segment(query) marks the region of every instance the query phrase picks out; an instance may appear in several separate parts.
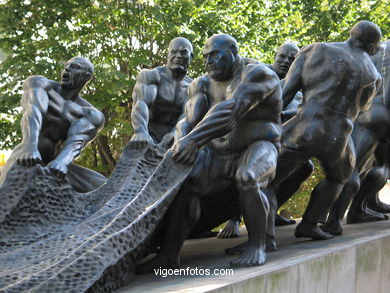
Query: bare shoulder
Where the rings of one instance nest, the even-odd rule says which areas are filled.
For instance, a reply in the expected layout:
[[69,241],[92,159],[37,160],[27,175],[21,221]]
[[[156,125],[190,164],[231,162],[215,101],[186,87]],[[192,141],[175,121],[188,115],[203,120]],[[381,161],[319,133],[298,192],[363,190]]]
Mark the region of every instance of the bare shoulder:
[[255,59],[251,58],[247,58],[243,57],[242,60],[244,66],[251,64],[264,64],[259,61]]
[[299,52],[296,57],[298,57],[302,55],[306,55],[306,56],[314,54],[321,55],[328,54],[332,52],[336,54],[343,54],[346,48],[345,43],[340,42],[326,43],[322,43],[318,42],[308,45],[304,46]]
[[274,80],[278,82],[279,84],[279,79],[276,73],[263,63],[258,63],[260,64],[248,64],[244,69],[242,73],[242,77],[241,79],[242,81],[255,82],[259,82],[267,80]]
[[53,85],[58,84],[57,82],[53,81],[50,80],[43,76],[37,75],[32,75],[34,76],[29,76],[24,82],[23,87],[25,90],[31,88],[41,88],[46,90],[47,91],[51,89]]
[[139,82],[149,84],[159,84],[161,79],[161,69],[160,71],[158,66],[157,68],[151,69],[142,69],[139,73],[137,77],[137,82]]
[[84,112],[85,116],[95,127],[99,128],[103,126],[105,121],[105,118],[103,113],[96,108],[90,103],[88,101],[81,97],[79,97],[76,101],[76,103],[80,106],[84,108]]
[[208,89],[209,85],[209,79],[208,77],[204,75],[193,80],[189,87],[189,91],[190,97],[199,92],[203,92],[206,93]]

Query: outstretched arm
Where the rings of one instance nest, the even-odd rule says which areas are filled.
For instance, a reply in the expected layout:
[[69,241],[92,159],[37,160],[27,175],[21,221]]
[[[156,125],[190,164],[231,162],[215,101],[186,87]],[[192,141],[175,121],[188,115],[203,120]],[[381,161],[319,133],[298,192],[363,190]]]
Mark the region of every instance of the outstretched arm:
[[189,99],[186,104],[184,114],[185,114],[184,118],[180,120],[176,127],[175,139],[175,143],[173,147],[174,152],[173,157],[176,161],[183,163],[190,163],[195,159],[199,147],[189,140],[185,139],[188,133],[200,122],[207,112],[209,105],[207,97],[208,79],[204,76],[194,80],[189,87]]
[[67,174],[67,168],[70,163],[79,156],[82,150],[86,147],[88,143],[94,139],[103,126],[105,121],[104,116],[100,111],[93,107],[85,107],[77,105],[73,105],[72,109],[67,109],[71,111],[70,115],[81,115],[79,119],[74,120],[68,131],[66,140],[65,140],[57,157],[48,165],[50,169],[61,175]]
[[137,81],[134,88],[132,97],[133,99],[133,104],[131,116],[132,125],[134,130],[134,134],[131,140],[154,142],[149,133],[148,129],[149,117],[149,111],[151,107],[154,103],[157,96],[158,90],[158,85],[160,81],[160,76],[157,70],[151,70],[143,69],[137,77]]
[[207,112],[209,108],[208,101],[206,94],[207,89],[208,85],[208,81],[206,77],[201,77],[194,80],[190,85],[188,90],[189,92],[189,99],[185,106],[184,114],[184,118],[180,120],[176,127],[176,134],[175,141],[179,140],[185,136],[200,122]]
[[23,110],[23,114],[21,122],[22,137],[21,152],[17,162],[26,166],[31,166],[41,162],[42,158],[38,148],[38,141],[41,130],[43,118],[47,111],[49,102],[48,91],[51,87],[50,83],[44,76],[31,76],[25,80],[23,87],[23,93],[21,103]]
[[241,81],[239,85],[231,94],[228,99],[217,104],[208,111],[206,115],[186,137],[193,141],[199,148],[211,140],[228,134],[233,128],[236,121],[244,118],[248,112],[276,91],[280,91],[279,79],[275,73],[263,65],[248,65],[242,74]]
[[[186,163],[190,163],[194,161],[199,148],[211,140],[228,134],[233,128],[237,120],[243,119],[250,110],[276,91],[281,92],[278,76],[269,69],[262,65],[248,65],[242,74],[240,85],[232,92],[228,99],[213,106],[206,114],[202,120],[197,123],[195,127],[186,135],[175,145],[175,151],[174,158],[176,157],[178,162]],[[184,122],[182,127],[188,131]]]

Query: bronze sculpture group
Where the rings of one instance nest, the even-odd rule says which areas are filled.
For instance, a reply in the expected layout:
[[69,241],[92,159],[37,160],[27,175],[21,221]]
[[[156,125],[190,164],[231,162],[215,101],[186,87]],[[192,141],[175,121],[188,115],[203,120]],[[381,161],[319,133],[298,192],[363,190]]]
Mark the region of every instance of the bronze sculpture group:
[[[101,239],[109,238],[104,229],[94,232],[92,239],[107,246],[95,253],[110,254],[110,248],[119,250],[111,264],[106,263],[91,274],[92,281],[80,281],[80,287],[104,291],[104,280],[117,280],[116,287],[127,283],[126,277],[118,277],[118,270],[134,271],[136,263],[155,247],[159,247],[154,258],[138,266],[137,271],[143,274],[159,267],[177,268],[180,264],[179,253],[184,242],[203,217],[204,202],[233,198],[238,205],[219,220],[218,225],[230,218],[229,228],[221,237],[235,237],[241,213],[248,233],[248,241],[227,250],[226,254],[240,254],[230,265],[237,267],[255,266],[265,264],[266,252],[276,250],[275,233],[275,215],[279,224],[290,224],[289,220],[276,216],[277,208],[292,196],[313,171],[312,157],[318,159],[326,176],[313,190],[309,204],[295,232],[295,236],[324,241],[342,233],[342,220],[348,205],[353,201],[347,218],[350,223],[387,219],[390,208],[378,200],[377,193],[389,176],[388,149],[389,121],[388,96],[390,81],[387,71],[390,67],[390,43],[386,40],[380,47],[381,30],[370,21],[362,21],[353,26],[348,41],[335,43],[315,43],[300,49],[295,44],[285,44],[278,49],[273,66],[240,56],[238,44],[232,36],[224,34],[214,35],[207,40],[203,52],[205,74],[193,80],[186,75],[193,56],[192,44],[185,38],[175,38],[169,44],[167,65],[139,72],[133,94],[133,107],[131,116],[134,134],[111,178],[72,164],[82,150],[97,134],[104,124],[104,115],[78,95],[92,77],[93,65],[86,59],[77,56],[67,62],[59,83],[40,76],[29,77],[24,83],[22,128],[23,140],[14,150],[0,179],[0,198],[10,190],[23,168],[33,168],[49,187],[51,183],[70,198],[80,200],[80,194],[85,193],[79,220],[72,229],[86,233],[85,224],[112,215],[110,225],[121,227],[116,233],[128,229],[143,236],[136,240],[119,238],[108,244]],[[11,236],[0,240],[0,246],[12,246],[12,219],[27,194],[13,196],[8,208],[0,209],[0,231],[7,231]],[[48,235],[41,231],[34,241],[45,243],[57,235],[65,235],[68,228],[55,226]],[[43,183],[37,187],[29,186],[39,197],[39,188],[46,188]],[[209,222],[204,229],[216,226],[217,222]],[[133,204],[139,218],[131,214]],[[0,284],[13,282],[0,279]],[[52,277],[53,282],[63,282]],[[136,174],[143,174],[140,181]],[[7,254],[15,251],[4,249]]]

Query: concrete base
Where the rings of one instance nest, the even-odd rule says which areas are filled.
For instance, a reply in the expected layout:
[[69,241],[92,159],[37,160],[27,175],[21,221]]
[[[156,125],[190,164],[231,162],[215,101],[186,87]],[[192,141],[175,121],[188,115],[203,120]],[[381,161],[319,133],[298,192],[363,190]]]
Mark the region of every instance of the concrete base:
[[[327,241],[316,241],[297,239],[293,236],[295,226],[277,227],[277,237],[278,251],[267,254],[267,262],[264,266],[238,269],[233,269],[233,275],[222,276],[188,275],[162,277],[154,274],[144,275],[136,275],[131,285],[121,289],[117,293],[144,292],[263,292],[304,293],[336,292],[347,293],[353,292],[364,293],[385,293],[390,292],[390,221],[345,225],[345,230],[343,235]],[[236,257],[224,256],[224,249],[237,245],[247,239],[246,231],[242,228],[242,236],[237,239],[218,239],[214,238],[193,240],[187,240],[181,253],[181,269],[210,269],[211,273],[216,269],[230,269],[229,262]]]

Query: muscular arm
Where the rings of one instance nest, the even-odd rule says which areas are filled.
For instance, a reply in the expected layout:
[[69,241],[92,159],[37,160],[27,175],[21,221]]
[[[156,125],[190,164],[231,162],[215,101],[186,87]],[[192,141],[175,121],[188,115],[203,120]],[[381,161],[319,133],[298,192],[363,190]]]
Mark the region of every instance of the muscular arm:
[[132,140],[142,140],[153,141],[149,134],[148,128],[149,118],[149,111],[151,107],[154,103],[157,96],[158,90],[158,85],[160,81],[160,76],[157,70],[148,70],[144,69],[138,74],[136,84],[134,88],[132,97],[133,99],[133,104],[131,116],[132,125],[134,130],[134,135]]
[[[194,94],[190,94],[190,102],[186,116],[187,121],[181,122],[181,136],[185,135],[175,144],[173,158],[177,161],[185,164],[192,163],[195,159],[199,148],[211,140],[225,135],[232,130],[237,120],[244,119],[247,113],[268,97],[276,92],[281,96],[281,91],[279,83],[279,79],[276,74],[262,65],[254,65],[252,66],[247,66],[242,75],[240,84],[225,101],[220,102],[207,111],[206,102],[207,102],[206,91],[202,90],[202,86],[194,86],[195,91]],[[190,130],[187,135],[184,134]]]
[[276,74],[269,69],[262,65],[248,65],[242,74],[241,81],[239,85],[231,94],[226,101],[222,101],[209,110],[205,116],[187,136],[191,140],[199,147],[211,140],[225,135],[231,131],[236,121],[244,118],[248,112],[276,91],[280,91],[279,79]]
[[378,74],[378,79],[374,82],[363,87],[360,92],[360,98],[361,96],[360,103],[360,112],[364,112],[368,111],[371,107],[373,100],[374,97],[381,84],[381,79],[379,75]]
[[43,117],[47,112],[49,102],[48,91],[51,87],[49,80],[41,76],[31,76],[25,80],[23,87],[23,93],[21,103],[23,110],[23,114],[21,123],[22,137],[22,149],[20,157],[18,160],[19,163],[30,166],[36,164],[42,160],[41,156],[38,150],[38,141],[41,130]]
[[298,53],[295,60],[290,67],[288,72],[285,78],[283,88],[283,109],[285,109],[291,102],[294,98],[298,91],[302,89],[302,71],[306,58],[307,52],[311,50],[311,46],[307,46]]
[[103,126],[105,121],[104,116],[99,110],[91,106],[84,107],[77,104],[78,110],[73,112],[82,115],[72,123],[68,131],[66,140],[65,140],[57,157],[49,165],[50,168],[61,174],[67,174],[67,166],[75,159],[79,156],[83,148],[85,148],[88,143],[94,139]]
[[184,113],[184,118],[180,120],[176,127],[176,131],[175,142],[185,136],[200,122],[207,112],[208,108],[208,102],[206,92],[208,85],[208,81],[206,77],[200,77],[192,82],[189,87],[189,99],[185,106]]

